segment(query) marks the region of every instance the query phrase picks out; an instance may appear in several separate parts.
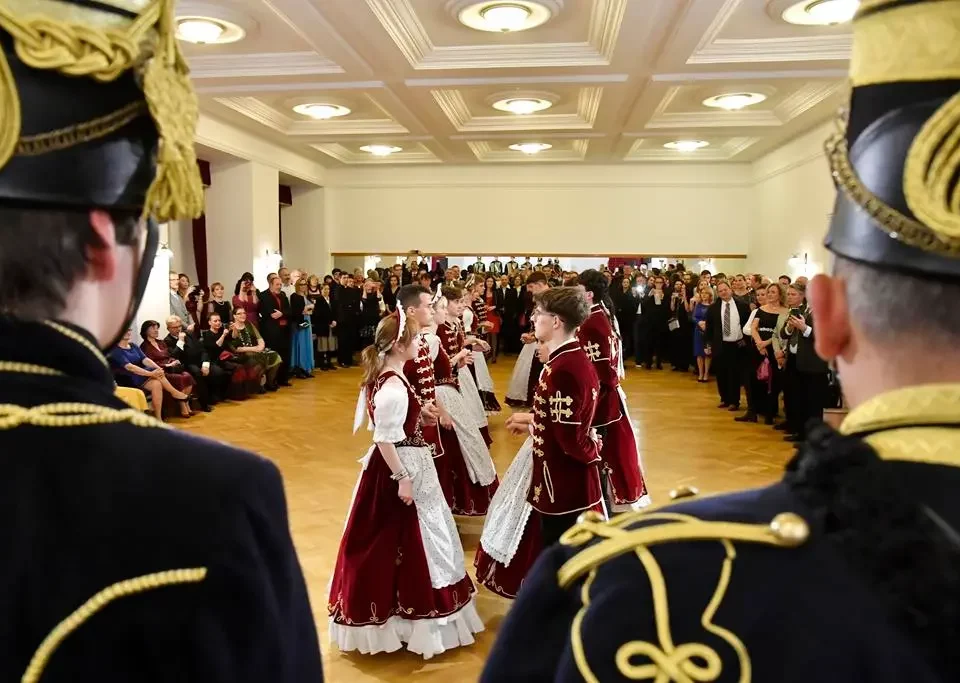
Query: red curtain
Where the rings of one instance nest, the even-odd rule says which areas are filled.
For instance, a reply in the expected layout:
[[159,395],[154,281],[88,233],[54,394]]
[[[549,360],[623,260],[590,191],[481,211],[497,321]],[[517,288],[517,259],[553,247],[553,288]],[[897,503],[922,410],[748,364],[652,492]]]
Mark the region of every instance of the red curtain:
[[[192,225],[192,235],[196,269],[198,280],[198,285],[205,289],[208,289],[208,270],[206,228],[205,214],[193,220]],[[211,182],[210,163],[203,160],[198,160],[198,167],[204,188],[210,187]]]

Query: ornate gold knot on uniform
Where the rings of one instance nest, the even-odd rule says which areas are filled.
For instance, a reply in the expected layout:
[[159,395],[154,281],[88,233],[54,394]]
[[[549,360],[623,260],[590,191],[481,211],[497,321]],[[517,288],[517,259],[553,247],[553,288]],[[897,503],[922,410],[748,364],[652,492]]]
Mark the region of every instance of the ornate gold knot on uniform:
[[670,491],[669,495],[672,500],[676,500],[690,497],[694,497],[698,495],[699,491],[696,487],[685,485],[681,485]]
[[601,353],[599,344],[595,342],[588,342],[583,348],[586,354],[590,359],[590,360],[595,362],[600,359]]
[[554,396],[550,397],[550,411],[553,422],[562,422],[564,418],[568,418],[573,415],[573,411],[570,407],[573,402],[573,398],[568,396],[564,396],[558,391]]
[[534,398],[534,403],[537,404],[545,404],[546,400],[541,396],[535,393]]
[[533,434],[532,438],[535,444],[540,445],[544,444],[544,439]]

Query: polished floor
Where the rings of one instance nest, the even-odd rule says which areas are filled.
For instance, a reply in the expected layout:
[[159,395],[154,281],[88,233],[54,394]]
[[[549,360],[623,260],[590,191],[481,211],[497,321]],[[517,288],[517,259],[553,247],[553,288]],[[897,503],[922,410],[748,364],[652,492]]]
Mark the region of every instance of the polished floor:
[[[442,682],[476,680],[510,603],[480,588],[477,601],[479,611],[487,626],[474,646],[457,649],[427,661],[409,653],[369,656],[332,652],[327,644],[326,593],[349,501],[359,468],[357,461],[369,447],[369,432],[350,434],[361,372],[354,369],[320,373],[314,379],[297,381],[293,388],[245,402],[221,405],[211,414],[175,421],[176,426],[257,452],[277,462],[285,479],[292,530],[310,592],[321,641],[326,679],[335,682],[407,681]],[[639,429],[642,457],[654,503],[666,501],[670,490],[680,484],[695,486],[704,494],[767,484],[777,479],[792,450],[779,433],[763,425],[734,423],[730,412],[719,410],[715,384],[698,384],[692,375],[664,371],[630,369],[624,384],[633,418]],[[503,427],[504,414],[492,417],[493,454],[499,473],[504,473],[523,438],[510,436]],[[514,358],[506,357],[491,367],[501,398],[508,382]],[[463,540],[472,577],[472,560],[480,529],[464,529]]]

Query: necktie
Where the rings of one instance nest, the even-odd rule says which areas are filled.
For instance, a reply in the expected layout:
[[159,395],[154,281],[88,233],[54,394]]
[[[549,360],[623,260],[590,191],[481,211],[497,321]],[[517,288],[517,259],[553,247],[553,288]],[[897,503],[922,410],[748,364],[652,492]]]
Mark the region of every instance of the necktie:
[[726,340],[731,334],[730,303],[729,302],[724,302],[723,323],[723,336]]

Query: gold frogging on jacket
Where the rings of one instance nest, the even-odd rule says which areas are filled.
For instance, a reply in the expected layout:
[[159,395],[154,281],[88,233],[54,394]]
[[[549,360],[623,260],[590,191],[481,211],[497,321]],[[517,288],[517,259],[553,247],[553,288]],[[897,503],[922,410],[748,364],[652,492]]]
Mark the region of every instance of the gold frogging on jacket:
[[658,642],[628,641],[619,646],[615,655],[616,668],[627,679],[641,681],[688,683],[717,680],[723,672],[723,660],[714,648],[704,643],[675,643],[670,626],[670,612],[666,579],[650,547],[670,542],[718,541],[723,546],[725,554],[716,588],[699,621],[704,630],[727,643],[736,654],[741,683],[751,682],[752,665],[746,646],[737,635],[713,621],[728,588],[736,555],[734,540],[790,549],[803,544],[809,536],[809,528],[803,519],[792,513],[780,513],[767,525],[742,524],[730,522],[710,522],[680,513],[643,511],[623,514],[608,522],[592,511],[581,515],[578,524],[563,535],[560,542],[566,546],[585,547],[562,566],[557,574],[560,588],[570,588],[573,583],[586,576],[580,589],[581,605],[571,625],[571,647],[579,673],[587,683],[601,683],[592,670],[583,642],[582,625],[591,607],[591,589],[599,567],[613,559],[632,552],[640,562],[638,569],[646,572],[651,587]]
[[174,0],[151,0],[141,9],[142,2],[114,0],[117,7],[127,6],[138,15],[132,20],[118,20],[117,16],[92,7],[57,6],[54,2],[39,12],[37,0],[4,0],[0,5],[0,28],[11,36],[19,60],[32,69],[56,71],[67,76],[91,78],[102,83],[112,82],[131,69],[137,68],[145,100],[126,104],[113,113],[61,129],[21,138],[22,118],[20,95],[4,52],[0,52],[0,169],[15,155],[37,155],[101,139],[126,125],[148,108],[160,136],[156,175],[147,192],[143,213],[162,221],[199,216],[203,210],[203,193],[193,140],[199,113],[196,96],[189,81],[189,70],[176,41],[174,22]]

